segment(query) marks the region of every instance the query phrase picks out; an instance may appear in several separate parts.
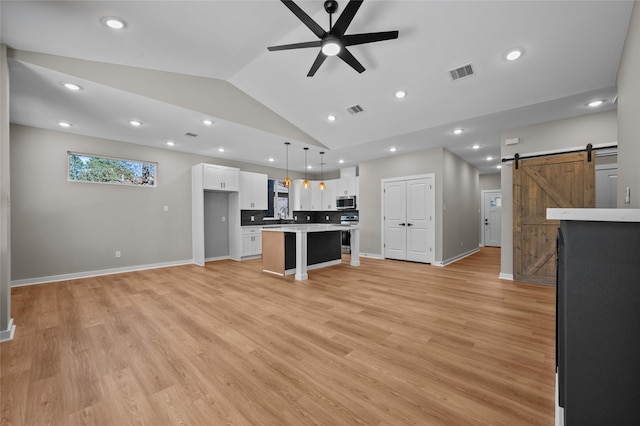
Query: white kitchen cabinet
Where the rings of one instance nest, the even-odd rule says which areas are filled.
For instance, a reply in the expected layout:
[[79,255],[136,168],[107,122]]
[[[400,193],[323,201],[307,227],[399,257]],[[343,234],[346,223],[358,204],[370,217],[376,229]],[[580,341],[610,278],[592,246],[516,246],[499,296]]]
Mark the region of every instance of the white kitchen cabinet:
[[241,210],[268,210],[268,175],[264,174],[241,171],[239,175],[239,188],[240,206]]
[[338,187],[337,194],[342,196],[346,195],[351,196],[355,196],[357,193],[357,179],[354,175],[353,177],[341,177],[338,181]]
[[322,205],[323,207],[323,191],[320,191],[318,187],[320,181],[315,181],[310,181],[310,186],[309,190],[311,194],[311,206],[310,210],[314,211],[318,211],[323,210]]
[[338,188],[338,179],[332,180],[325,180],[326,188],[322,193],[322,206],[321,210],[326,211],[333,211],[337,210],[336,205],[336,199]]
[[236,168],[224,166],[207,164],[202,164],[203,170],[203,189],[206,190],[225,191],[234,192],[239,190],[239,174],[240,170]]
[[262,254],[262,228],[258,227],[253,227],[249,228],[242,228],[242,257],[253,256],[258,256]]
[[307,189],[302,189],[302,184],[303,180],[293,180],[293,191],[294,199],[293,210],[303,211],[307,211],[311,210],[312,203],[312,199],[311,188]]

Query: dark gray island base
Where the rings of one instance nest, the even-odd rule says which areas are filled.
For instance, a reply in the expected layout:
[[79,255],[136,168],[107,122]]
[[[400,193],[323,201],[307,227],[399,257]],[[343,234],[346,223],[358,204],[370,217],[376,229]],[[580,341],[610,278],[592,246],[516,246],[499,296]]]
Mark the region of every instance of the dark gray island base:
[[262,254],[263,266],[263,271],[283,275],[289,275],[294,273],[297,280],[307,279],[307,270],[334,265],[341,263],[341,231],[347,230],[352,233],[352,243],[351,266],[359,266],[359,251],[357,242],[359,228],[355,227],[330,225],[306,225],[291,227],[265,228],[263,232],[262,242],[263,246]]

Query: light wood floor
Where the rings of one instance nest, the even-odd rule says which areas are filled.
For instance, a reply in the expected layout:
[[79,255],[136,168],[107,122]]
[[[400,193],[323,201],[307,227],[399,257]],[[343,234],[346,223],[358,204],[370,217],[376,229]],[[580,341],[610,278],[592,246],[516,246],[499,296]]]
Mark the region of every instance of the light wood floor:
[[309,272],[309,281],[301,282],[261,273],[261,260],[212,262],[204,268],[190,265],[12,289],[13,318],[18,327],[13,341],[1,344],[1,425],[222,425],[350,425],[496,425],[553,424],[555,288],[499,280],[499,249],[483,248],[481,252],[444,268],[398,261],[363,259],[361,268],[344,264]]

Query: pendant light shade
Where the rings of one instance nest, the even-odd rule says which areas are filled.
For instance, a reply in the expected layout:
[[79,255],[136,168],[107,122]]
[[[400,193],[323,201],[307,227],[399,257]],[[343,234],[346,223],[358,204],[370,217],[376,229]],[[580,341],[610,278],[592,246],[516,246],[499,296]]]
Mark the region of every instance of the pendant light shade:
[[302,188],[305,189],[310,189],[310,183],[308,179],[308,175],[307,156],[307,152],[309,148],[308,147],[304,147],[305,155],[305,178],[302,184]]
[[289,176],[288,163],[288,155],[290,142],[285,142],[286,150],[286,176],[283,181],[283,186],[288,189],[291,185],[291,180]]
[[324,152],[320,152],[321,158],[320,167],[321,165],[321,180],[318,186],[318,188],[320,191],[324,191],[326,189],[326,185],[324,181],[323,180],[323,164],[324,166],[323,158]]

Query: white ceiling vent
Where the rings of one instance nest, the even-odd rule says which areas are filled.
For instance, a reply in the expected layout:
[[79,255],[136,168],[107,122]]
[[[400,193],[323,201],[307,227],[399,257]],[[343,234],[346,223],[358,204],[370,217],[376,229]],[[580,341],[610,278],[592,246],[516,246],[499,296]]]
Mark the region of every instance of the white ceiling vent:
[[450,78],[454,81],[464,78],[470,77],[474,75],[475,74],[471,63],[458,68],[450,70],[449,71]]
[[347,110],[349,112],[352,114],[356,114],[364,111],[363,108],[359,105],[353,105],[355,106],[348,107]]

